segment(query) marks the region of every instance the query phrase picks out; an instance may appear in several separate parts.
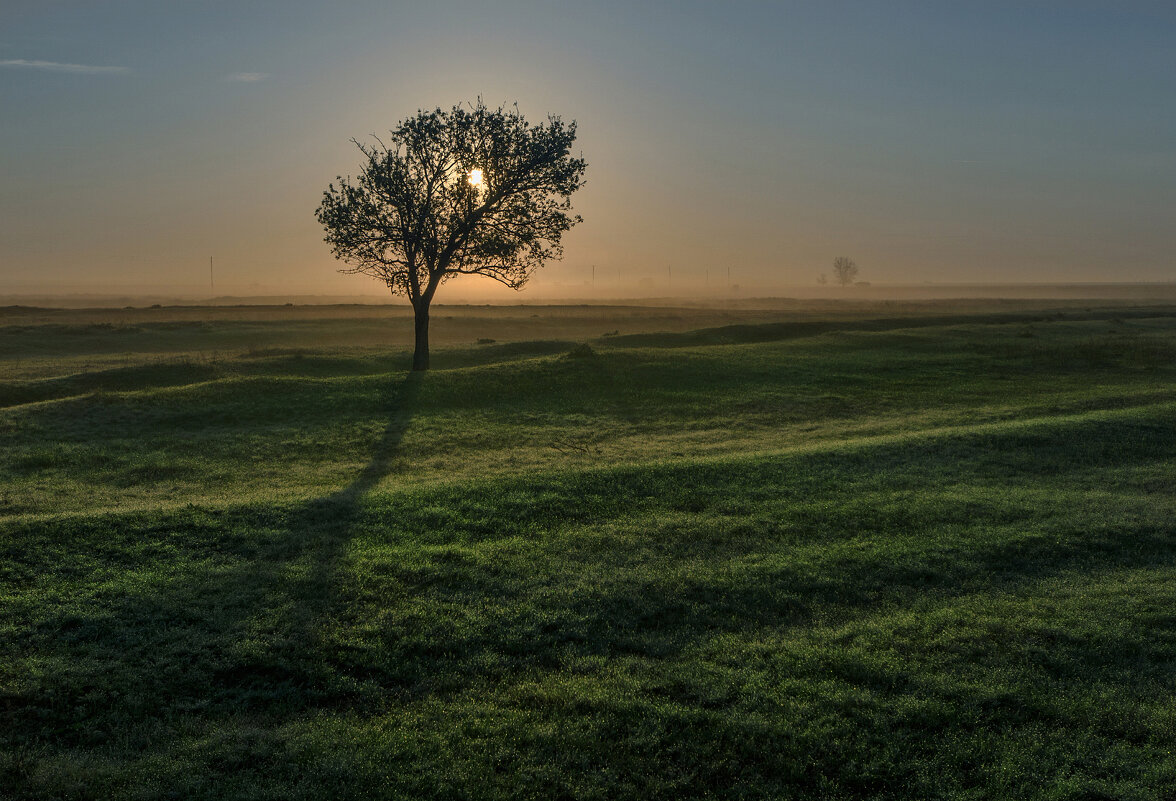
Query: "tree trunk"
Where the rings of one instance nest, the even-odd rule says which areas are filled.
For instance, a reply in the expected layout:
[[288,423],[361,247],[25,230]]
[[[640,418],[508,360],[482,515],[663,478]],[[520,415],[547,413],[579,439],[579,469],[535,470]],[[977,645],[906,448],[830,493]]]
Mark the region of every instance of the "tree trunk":
[[423,299],[414,304],[415,320],[415,347],[412,367],[412,371],[426,371],[429,367],[429,344],[428,339],[429,317],[429,303]]

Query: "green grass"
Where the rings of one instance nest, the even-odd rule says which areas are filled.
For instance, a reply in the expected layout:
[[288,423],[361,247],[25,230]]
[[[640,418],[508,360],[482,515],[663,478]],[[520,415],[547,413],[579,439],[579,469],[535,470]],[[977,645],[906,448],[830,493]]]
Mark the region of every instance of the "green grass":
[[[838,324],[787,320],[683,334],[640,331],[594,340],[586,357],[558,338],[440,349],[432,373],[407,377],[402,352],[375,346],[286,347],[283,321],[260,322],[268,347],[212,353],[191,335],[160,350],[77,370],[91,354],[48,321],[36,343],[0,363],[0,789],[13,798],[905,798],[1176,799],[1176,317],[1170,308],[896,319],[847,314]],[[232,341],[237,321],[212,322],[210,335]]]

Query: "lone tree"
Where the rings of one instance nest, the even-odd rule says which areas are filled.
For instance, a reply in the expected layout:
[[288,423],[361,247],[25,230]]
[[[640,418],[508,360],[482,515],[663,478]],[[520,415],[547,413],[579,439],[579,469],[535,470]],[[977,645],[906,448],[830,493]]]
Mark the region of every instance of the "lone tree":
[[570,195],[582,186],[586,161],[570,154],[577,126],[550,115],[545,123],[529,125],[516,107],[490,109],[479,99],[474,105],[418,112],[391,131],[387,143],[365,144],[352,140],[366,159],[356,179],[340,177],[329,185],[316,212],[334,256],[349,265],[339,271],[366,275],[384,282],[394,295],[407,295],[415,312],[414,370],[429,369],[428,325],[430,305],[439,286],[454,275],[483,275],[518,290],[544,262],[562,257],[561,235],[582,219],[571,213]]
[[853,260],[847,257],[836,257],[833,262],[833,271],[835,280],[842,286],[847,286],[854,282],[859,272],[859,268]]

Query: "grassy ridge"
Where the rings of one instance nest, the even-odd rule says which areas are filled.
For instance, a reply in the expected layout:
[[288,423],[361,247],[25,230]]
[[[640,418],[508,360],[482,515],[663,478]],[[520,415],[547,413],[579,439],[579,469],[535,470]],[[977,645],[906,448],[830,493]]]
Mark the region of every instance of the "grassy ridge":
[[[438,353],[439,369],[423,384],[397,455],[403,467],[397,483],[528,471],[556,466],[784,448],[816,441],[1148,403],[1174,397],[1167,369],[1176,359],[1172,318],[1124,321],[1104,320],[863,332],[833,332],[802,340],[688,348],[621,348],[598,343],[595,358],[569,359],[563,343],[526,343]],[[223,500],[315,498],[363,468],[374,439],[384,430],[398,391],[397,363],[383,353],[356,354],[325,351],[300,354],[213,356],[196,352],[172,360],[0,383],[0,445],[8,456],[0,466],[0,512],[33,513],[184,503],[226,494]]]
[[812,339],[676,348],[603,346],[584,359],[538,353],[448,353],[455,367],[408,379],[374,355],[314,353],[148,365],[131,379],[11,405],[0,413],[8,510],[0,531],[0,730],[4,751],[0,781],[16,797],[166,797],[613,798],[624,797],[1163,798],[1176,784],[1176,546],[1176,394],[1176,327],[1164,317],[826,333]]

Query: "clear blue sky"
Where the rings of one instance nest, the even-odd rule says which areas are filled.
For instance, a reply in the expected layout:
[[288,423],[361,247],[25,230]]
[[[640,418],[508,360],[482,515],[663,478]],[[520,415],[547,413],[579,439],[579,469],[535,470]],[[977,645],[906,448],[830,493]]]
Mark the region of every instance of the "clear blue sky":
[[663,275],[670,264],[683,282],[730,268],[745,285],[812,284],[836,255],[851,255],[873,282],[1172,280],[1176,273],[1176,6],[1170,3],[1085,2],[517,3],[4,1],[0,6],[0,291],[205,290],[209,255],[216,255],[223,292],[375,292],[366,278],[338,276],[312,213],[327,182],[359,165],[350,138],[383,132],[420,107],[449,106],[481,96],[489,103],[515,102],[536,121],[550,112],[578,121],[589,180],[576,202],[586,221],[566,238],[566,261],[548,268],[534,289],[583,280],[594,263],[600,279]]

